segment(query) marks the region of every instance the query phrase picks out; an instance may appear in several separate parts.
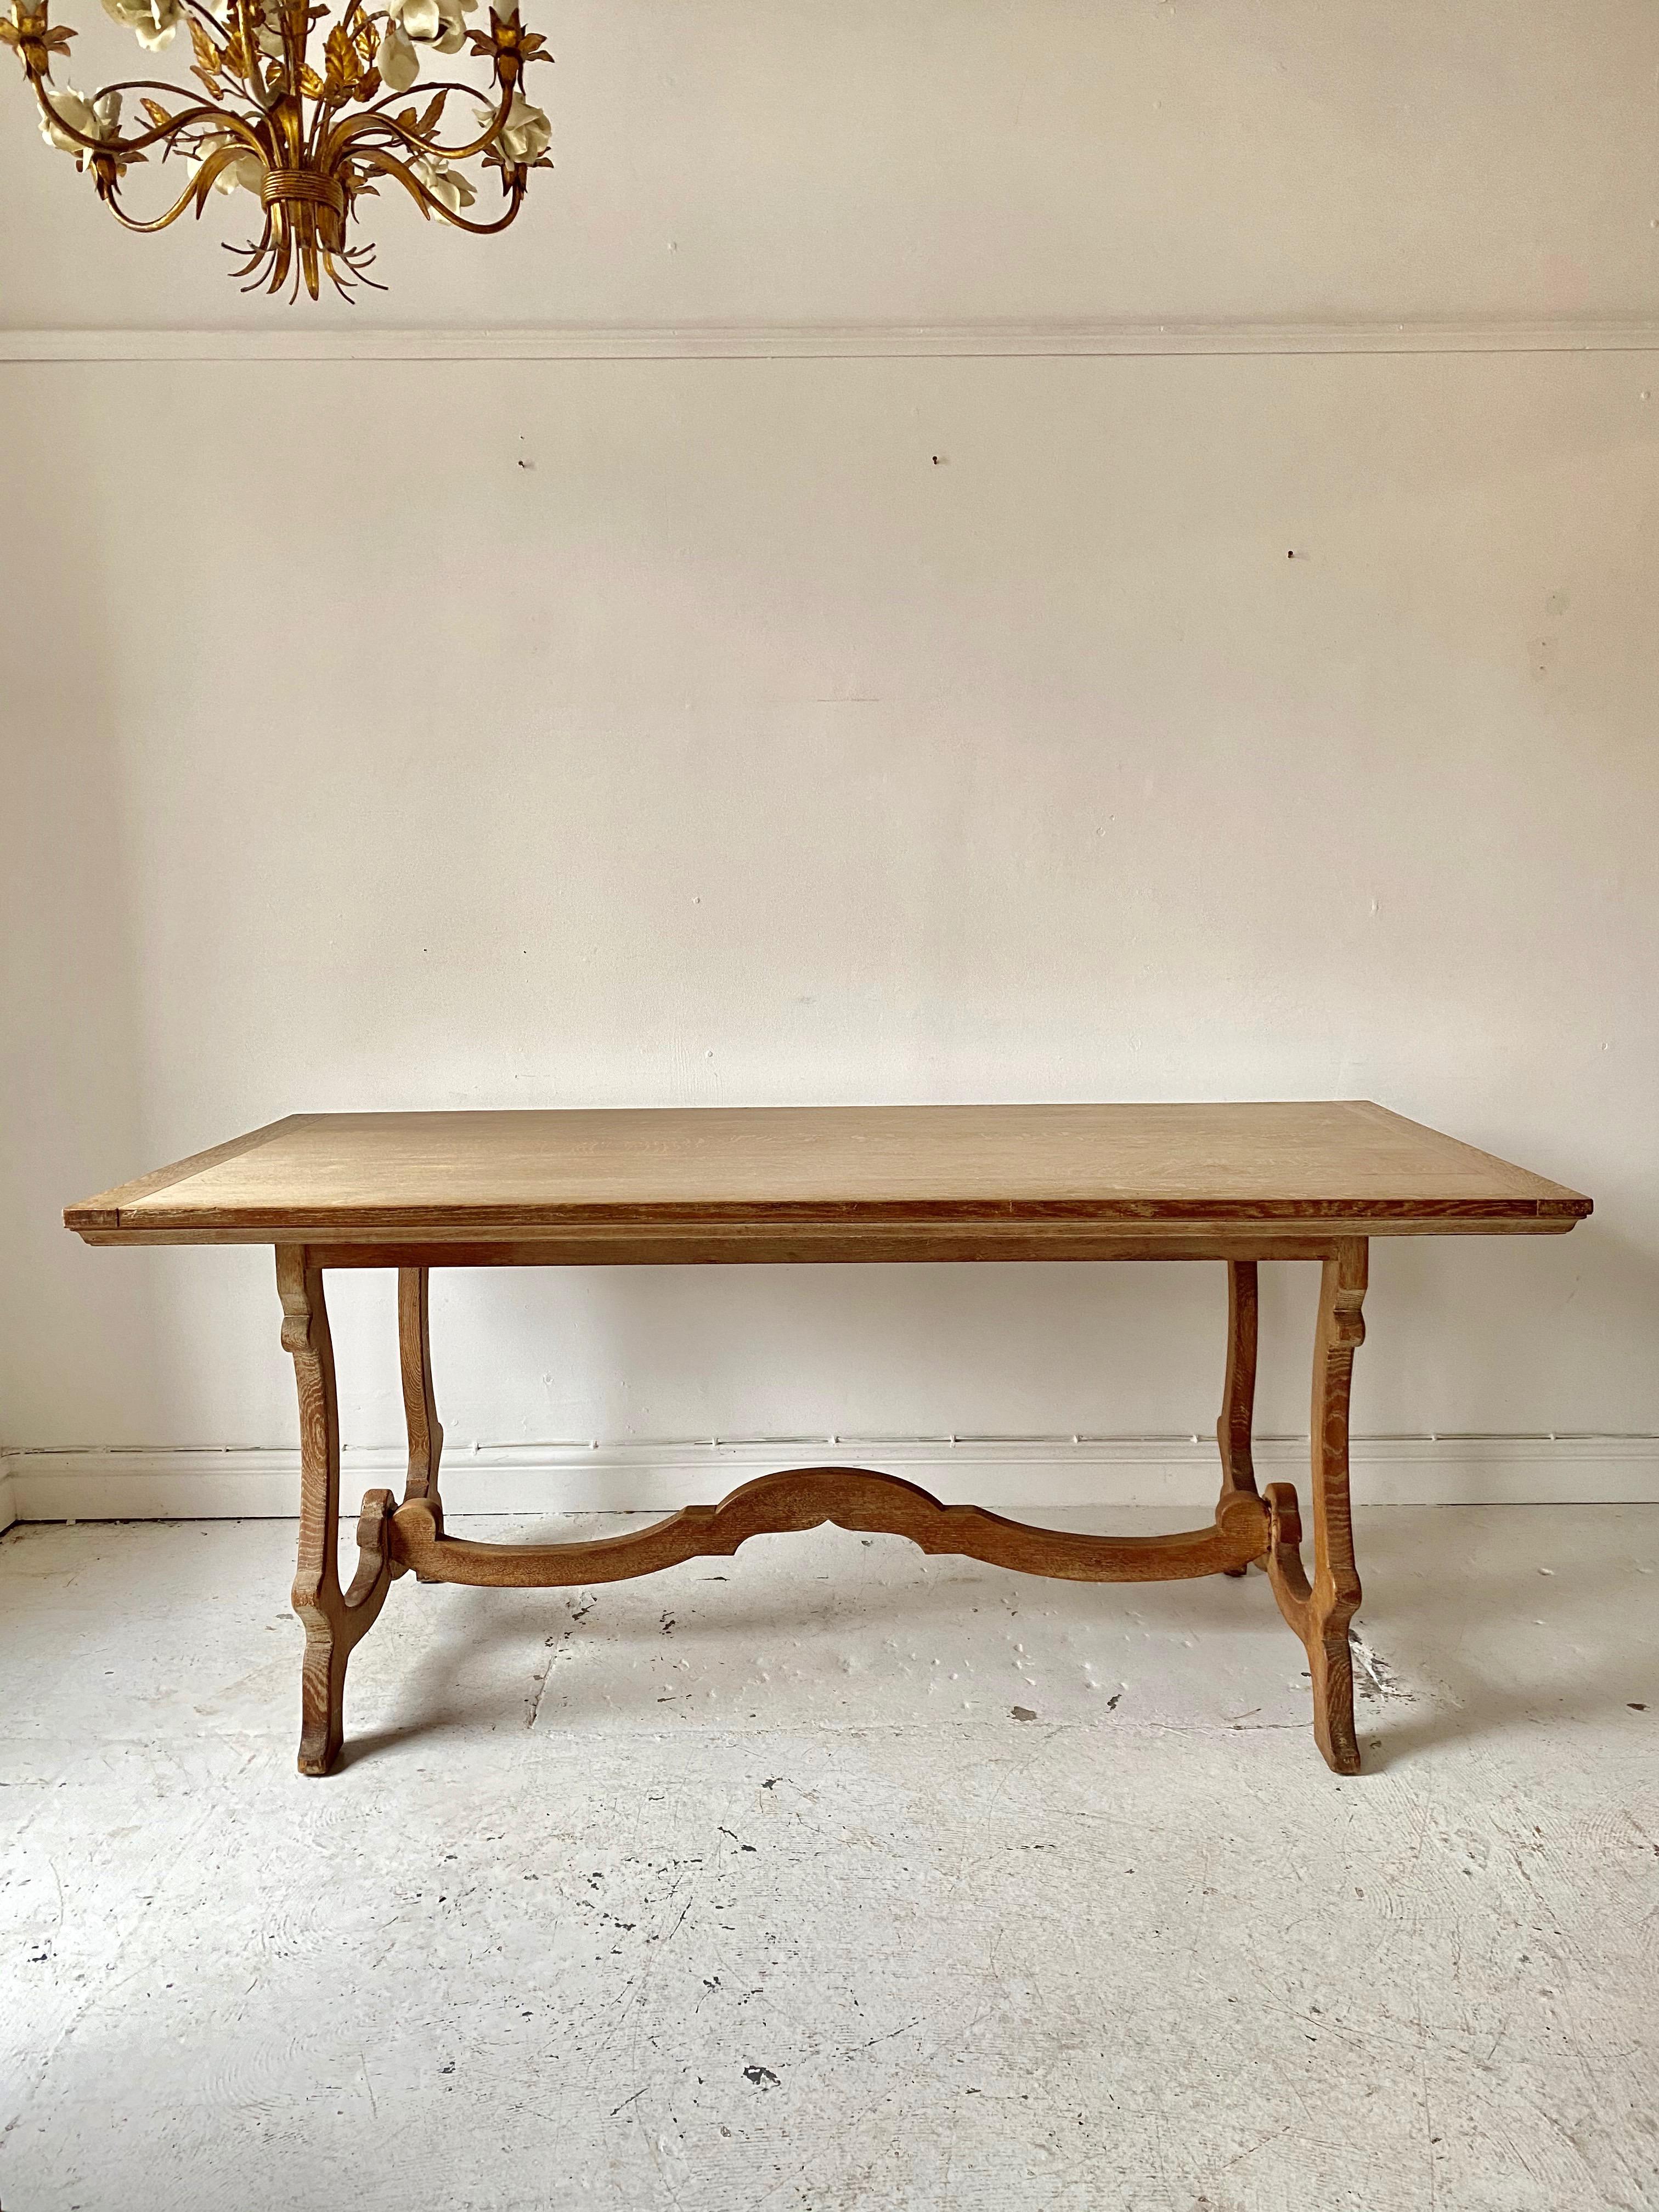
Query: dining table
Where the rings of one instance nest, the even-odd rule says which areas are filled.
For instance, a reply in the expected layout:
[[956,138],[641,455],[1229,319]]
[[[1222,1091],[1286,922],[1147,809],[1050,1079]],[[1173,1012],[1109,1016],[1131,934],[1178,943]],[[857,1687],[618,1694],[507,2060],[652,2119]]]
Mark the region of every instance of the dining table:
[[[1592,1211],[1583,1194],[1367,1100],[1286,1102],[633,1108],[295,1113],[65,1208],[64,1223],[92,1246],[270,1244],[300,1409],[299,1553],[291,1601],[304,1627],[299,1771],[326,1775],[340,1757],[348,1656],[380,1613],[393,1580],[524,1589],[602,1584],[735,1551],[751,1535],[832,1524],[1036,1576],[1135,1583],[1263,1569],[1279,1611],[1307,1654],[1315,1742],[1336,1774],[1358,1773],[1349,1624],[1361,1599],[1349,1489],[1350,1394],[1373,1237],[1560,1236]],[[879,1468],[787,1466],[626,1533],[576,1541],[497,1543],[455,1534],[445,1526],[428,1293],[433,1268],[1035,1262],[1207,1262],[1226,1269],[1228,1310],[1215,1510],[1206,1525],[1160,1535],[1075,1533],[948,1502]],[[402,1496],[375,1487],[362,1498],[349,1581],[339,1568],[340,1428],[325,1284],[331,1271],[394,1269],[409,1469]],[[1257,1485],[1251,1456],[1261,1263],[1319,1268],[1310,1398],[1307,1548],[1299,1492],[1288,1480]]]

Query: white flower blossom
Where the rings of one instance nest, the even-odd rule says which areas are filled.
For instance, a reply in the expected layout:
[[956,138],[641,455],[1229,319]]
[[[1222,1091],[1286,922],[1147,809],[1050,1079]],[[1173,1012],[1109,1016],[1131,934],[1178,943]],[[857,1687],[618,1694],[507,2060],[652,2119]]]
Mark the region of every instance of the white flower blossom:
[[[71,88],[53,86],[49,89],[52,106],[65,125],[85,137],[111,142],[118,133],[122,96],[118,89],[108,92],[91,101]],[[41,136],[52,146],[80,157],[90,151],[59,125],[55,116],[43,112],[40,121]]]
[[411,164],[412,173],[430,195],[453,214],[473,204],[477,196],[470,179],[440,158],[424,155]]
[[180,0],[103,0],[104,9],[114,22],[133,31],[142,46],[153,52],[170,45],[185,14]]
[[257,6],[250,6],[249,14],[253,27],[254,45],[259,55],[267,59],[281,61],[285,58],[286,49],[279,19],[275,9],[268,15]]
[[233,144],[240,149],[216,175],[211,190],[228,196],[239,187],[258,196],[261,193],[265,167],[258,154],[227,132],[208,132],[198,141],[189,173],[193,182],[210,156]]
[[[544,111],[527,100],[520,89],[515,88],[509,112],[491,143],[510,164],[532,164],[546,152],[551,143],[551,122]],[[497,111],[491,109],[476,110],[481,129],[489,125]]]
[[465,16],[477,6],[477,0],[391,0],[386,25],[376,61],[383,82],[392,92],[405,92],[414,85],[420,71],[419,47],[425,46],[446,56],[459,52],[466,40]]

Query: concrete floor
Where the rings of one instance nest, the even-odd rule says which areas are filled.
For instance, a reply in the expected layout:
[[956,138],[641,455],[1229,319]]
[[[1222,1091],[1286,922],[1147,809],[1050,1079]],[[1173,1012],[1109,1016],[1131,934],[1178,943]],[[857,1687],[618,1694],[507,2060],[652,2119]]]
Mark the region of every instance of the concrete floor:
[[283,1522],[22,1528],[0,1540],[0,2200],[6,2212],[654,2208],[694,2212],[1579,2212],[1659,2205],[1659,1507],[1376,1510],[1361,1515],[1364,1778],[1336,1780],[1312,1750],[1301,1657],[1261,1579],[1112,1589],[1043,1583],[827,1529],[595,1593],[472,1592],[401,1583],[351,1667],[348,1765],[323,1783],[295,1776],[299,1630],[285,1603],[294,1530]]

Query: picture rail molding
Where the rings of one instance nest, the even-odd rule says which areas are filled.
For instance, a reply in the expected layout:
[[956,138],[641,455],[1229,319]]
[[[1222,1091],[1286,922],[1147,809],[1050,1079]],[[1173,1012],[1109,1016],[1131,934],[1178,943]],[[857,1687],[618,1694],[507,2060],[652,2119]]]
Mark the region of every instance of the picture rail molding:
[[1659,352],[1659,315],[1611,318],[1307,322],[1263,320],[1182,321],[1085,320],[904,325],[896,323],[605,325],[444,331],[270,325],[237,328],[0,329],[0,363],[428,361],[602,361],[973,359]]

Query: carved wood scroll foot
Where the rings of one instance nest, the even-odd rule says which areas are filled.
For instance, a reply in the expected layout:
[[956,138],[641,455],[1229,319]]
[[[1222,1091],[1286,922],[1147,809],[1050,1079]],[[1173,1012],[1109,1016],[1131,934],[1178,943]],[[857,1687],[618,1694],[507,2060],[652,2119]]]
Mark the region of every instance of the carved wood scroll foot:
[[343,1692],[349,1655],[379,1616],[392,1577],[392,1558],[388,1535],[394,1501],[389,1490],[368,1492],[358,1524],[359,1561],[349,1589],[342,1594],[336,1581],[332,1603],[325,1596],[294,1603],[307,1631],[302,1670],[302,1723],[297,1770],[305,1776],[322,1776],[331,1771],[343,1745]]

